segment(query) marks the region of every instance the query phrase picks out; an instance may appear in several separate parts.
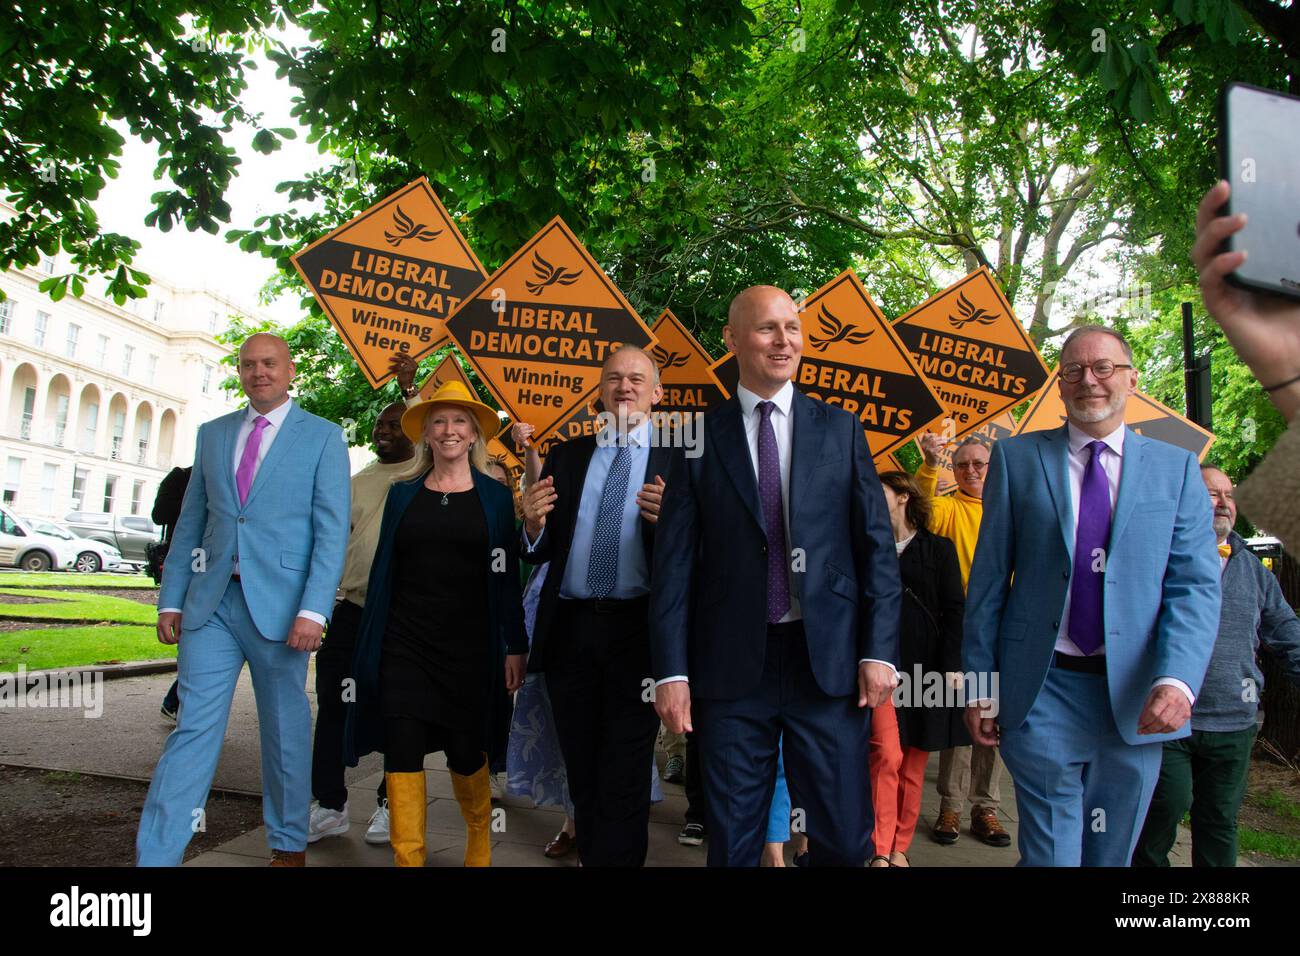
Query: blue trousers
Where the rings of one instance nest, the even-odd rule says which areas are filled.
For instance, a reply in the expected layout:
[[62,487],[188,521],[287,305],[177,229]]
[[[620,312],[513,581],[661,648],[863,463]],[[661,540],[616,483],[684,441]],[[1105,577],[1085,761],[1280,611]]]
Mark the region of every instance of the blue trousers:
[[791,837],[790,823],[792,806],[788,787],[785,777],[783,755],[783,748],[778,743],[778,756],[775,785],[769,812],[765,839],[767,843],[784,843],[789,841]]
[[1025,721],[1018,728],[1001,730],[1001,755],[1013,777],[1019,814],[1018,843],[1021,858],[1018,865],[1128,867],[1160,773],[1162,743],[1131,745],[1121,739],[1112,714],[1106,677],[1049,667],[1043,686]]
[[861,867],[867,858],[868,838],[873,826],[868,767],[870,709],[857,707],[857,694],[832,698],[823,693],[813,677],[801,623],[769,625],[763,674],[759,686],[747,697],[735,700],[699,699],[691,701],[694,726],[699,738],[707,806],[709,866],[759,866],[776,785],[778,756],[783,759],[792,805],[801,811],[810,843],[810,864]]
[[236,683],[244,663],[248,663],[256,700],[261,742],[264,817],[270,848],[288,851],[305,850],[311,795],[311,713],[305,690],[309,654],[261,637],[249,614],[240,585],[232,580],[212,617],[200,628],[184,631],[178,646],[178,675],[181,705],[176,729],[168,736],[150,785],[137,836],[137,866],[178,866],[194,833],[204,828],[204,809],[220,755]]

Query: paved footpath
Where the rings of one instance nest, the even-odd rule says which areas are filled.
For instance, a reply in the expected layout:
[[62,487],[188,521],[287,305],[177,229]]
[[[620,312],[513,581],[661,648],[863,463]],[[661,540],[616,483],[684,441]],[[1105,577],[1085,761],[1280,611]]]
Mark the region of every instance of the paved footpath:
[[[164,740],[173,725],[160,718],[159,705],[174,676],[170,673],[105,681],[102,717],[86,720],[78,710],[0,708],[0,763],[145,780],[151,776]],[[1014,844],[1017,820],[1011,781],[1004,771],[1002,819],[1014,842],[1010,848],[987,847],[968,833],[968,811],[958,843],[941,847],[928,836],[939,806],[934,784],[939,760],[936,755],[929,762],[918,834],[909,855],[917,867],[981,867],[1014,865],[1018,856]],[[392,866],[390,848],[366,845],[362,837],[375,805],[374,790],[382,776],[382,758],[372,754],[347,771],[351,828],[344,836],[325,839],[309,847],[308,866]],[[504,829],[493,842],[493,865],[528,866],[573,866],[574,858],[550,861],[541,852],[564,820],[556,808],[535,808],[524,798],[506,797],[499,806],[505,809]],[[261,794],[256,709],[246,668],[238,683],[214,787],[249,794]],[[461,866],[464,843],[464,827],[441,754],[428,758],[428,849],[430,866]],[[676,841],[686,803],[681,786],[663,783],[665,799],[651,809],[649,866],[703,866],[705,848],[680,846]],[[190,866],[264,866],[269,857],[263,828],[257,828],[191,860]],[[1190,865],[1188,832],[1183,829],[1170,861],[1176,865]],[[314,686],[314,670],[308,677],[308,688]],[[665,757],[661,751],[657,756],[661,770]]]

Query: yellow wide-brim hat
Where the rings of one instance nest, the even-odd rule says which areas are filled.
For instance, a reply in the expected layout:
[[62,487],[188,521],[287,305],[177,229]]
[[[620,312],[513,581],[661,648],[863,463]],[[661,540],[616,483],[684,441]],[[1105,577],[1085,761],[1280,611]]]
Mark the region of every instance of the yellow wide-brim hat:
[[463,383],[454,380],[441,385],[433,396],[410,407],[402,414],[401,427],[405,435],[418,446],[423,439],[426,420],[431,407],[440,404],[447,404],[462,407],[469,411],[476,419],[481,439],[485,445],[502,430],[502,422],[494,409],[473,397],[469,390]]

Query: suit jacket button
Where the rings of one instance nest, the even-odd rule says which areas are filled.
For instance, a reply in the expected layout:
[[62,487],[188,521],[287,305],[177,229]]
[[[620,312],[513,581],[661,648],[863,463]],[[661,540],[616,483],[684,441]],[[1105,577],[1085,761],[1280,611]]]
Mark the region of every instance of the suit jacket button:
[[1069,570],[1065,570],[1061,573],[1063,573],[1063,577],[1064,579],[1068,579],[1070,575],[1070,574]]
[[766,554],[767,554],[768,549],[766,545],[765,545],[761,547],[761,553]]
[[1060,623],[1058,619],[1057,621],[1053,621],[1052,626],[1055,629],[1059,629],[1060,625]]
[[245,517],[241,516],[238,520],[238,523],[242,524],[245,523]]

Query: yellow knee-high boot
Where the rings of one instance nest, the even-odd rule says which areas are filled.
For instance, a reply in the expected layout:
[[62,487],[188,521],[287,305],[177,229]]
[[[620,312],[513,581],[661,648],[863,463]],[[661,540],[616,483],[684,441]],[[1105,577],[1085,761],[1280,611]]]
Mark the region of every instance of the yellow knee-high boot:
[[385,773],[390,819],[390,842],[394,852],[395,864],[400,867],[424,867],[426,860],[426,848],[425,841],[427,804],[425,772]]
[[454,792],[467,827],[467,838],[464,865],[468,867],[490,867],[491,853],[490,847],[491,797],[488,766],[485,754],[484,764],[474,774],[466,776],[450,772]]

